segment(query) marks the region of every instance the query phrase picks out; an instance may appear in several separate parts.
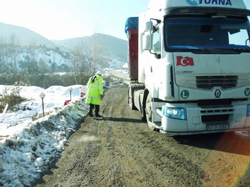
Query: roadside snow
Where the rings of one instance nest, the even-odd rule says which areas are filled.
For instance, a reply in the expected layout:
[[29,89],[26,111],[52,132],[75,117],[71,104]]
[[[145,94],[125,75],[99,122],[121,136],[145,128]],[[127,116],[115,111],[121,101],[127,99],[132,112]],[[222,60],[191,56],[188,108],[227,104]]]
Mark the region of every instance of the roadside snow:
[[[20,87],[20,96],[29,99],[23,102],[18,106],[19,110],[15,112],[9,112],[4,115],[2,123],[0,123],[0,135],[4,136],[6,135],[10,135],[15,132],[16,128],[9,128],[9,127],[18,125],[18,129],[20,128],[18,124],[26,122],[32,122],[32,120],[42,115],[43,111],[42,110],[42,101],[39,95],[41,92],[45,93],[44,104],[44,110],[45,114],[53,111],[57,108],[63,107],[66,100],[70,100],[70,93],[69,88],[72,87],[71,97],[73,102],[80,98],[80,91],[84,90],[85,95],[88,88],[86,86],[77,85],[66,87],[58,86],[54,86],[50,87],[46,90],[42,88],[34,86]],[[4,90],[8,90],[8,92],[16,88],[13,86],[6,86],[0,85],[0,94],[3,94]]]
[[[38,87],[21,87],[20,95],[31,100],[22,102],[19,107],[20,110],[13,112],[9,112],[4,115],[2,123],[0,123],[0,186],[10,187],[11,186],[32,186],[32,184],[36,179],[40,178],[41,174],[48,169],[50,165],[59,155],[62,150],[64,145],[68,138],[74,131],[87,114],[88,110],[88,106],[84,102],[83,98],[80,98],[80,89],[81,85],[70,86],[73,88],[72,95],[72,101],[66,106],[64,106],[64,102],[70,99],[69,87],[55,86],[49,88],[45,90]],[[42,102],[39,95],[43,91],[46,95],[44,99],[45,117],[42,117]],[[7,88],[5,86],[0,86],[0,92]],[[8,90],[12,88],[7,85]],[[39,118],[33,121],[33,118]]]

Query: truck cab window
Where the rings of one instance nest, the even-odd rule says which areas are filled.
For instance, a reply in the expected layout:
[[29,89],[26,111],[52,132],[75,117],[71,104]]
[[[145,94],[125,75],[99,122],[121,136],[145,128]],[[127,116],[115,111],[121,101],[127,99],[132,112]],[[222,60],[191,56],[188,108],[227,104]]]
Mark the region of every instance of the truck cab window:
[[223,51],[229,50],[230,51],[236,50],[239,51],[250,52],[250,47],[245,45],[246,40],[250,37],[248,35],[249,27],[249,23],[247,19],[232,18],[222,19],[216,19],[208,17],[203,17],[185,16],[187,17],[169,18],[165,18],[165,41],[166,49],[180,51],[188,51],[208,49],[214,51],[223,49]]
[[247,32],[243,29],[239,29],[239,30],[230,31],[228,32],[229,44],[232,45],[243,45],[244,42],[244,45],[246,41],[249,37]]

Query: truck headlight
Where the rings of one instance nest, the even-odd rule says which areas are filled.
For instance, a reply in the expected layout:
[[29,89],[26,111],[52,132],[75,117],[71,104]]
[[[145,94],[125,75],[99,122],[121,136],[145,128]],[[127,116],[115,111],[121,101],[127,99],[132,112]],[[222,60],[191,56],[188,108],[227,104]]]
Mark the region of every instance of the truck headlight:
[[247,116],[250,116],[250,105],[247,105]]
[[162,114],[167,117],[177,119],[183,120],[187,120],[186,113],[186,109],[184,108],[178,108],[163,106],[162,109]]

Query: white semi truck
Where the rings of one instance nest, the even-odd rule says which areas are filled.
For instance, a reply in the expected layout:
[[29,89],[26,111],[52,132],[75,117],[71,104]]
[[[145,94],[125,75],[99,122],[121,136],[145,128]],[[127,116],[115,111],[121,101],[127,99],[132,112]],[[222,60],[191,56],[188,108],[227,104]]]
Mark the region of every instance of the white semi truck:
[[250,10],[247,10],[243,0],[150,0],[147,11],[142,13],[137,17],[128,18],[125,28],[129,43],[129,67],[130,83],[128,91],[128,102],[131,109],[138,109],[142,115],[142,119],[147,121],[149,127],[153,130],[158,130],[162,133],[172,135],[184,135],[201,134],[242,130],[248,130],[250,126],[250,50],[249,42],[250,30],[249,22]]

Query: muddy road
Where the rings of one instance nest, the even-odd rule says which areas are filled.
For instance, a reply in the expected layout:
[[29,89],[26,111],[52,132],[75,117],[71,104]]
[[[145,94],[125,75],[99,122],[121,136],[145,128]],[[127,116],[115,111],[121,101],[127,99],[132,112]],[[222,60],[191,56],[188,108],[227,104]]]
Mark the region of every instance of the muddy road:
[[57,163],[39,182],[38,186],[53,186],[58,187],[63,186],[92,186],[96,187],[107,186],[125,186],[129,187],[142,186],[157,186],[161,187],[166,186],[174,187],[215,186],[250,186],[250,175],[247,166],[250,159],[250,145],[248,140],[236,135],[232,133],[195,136],[167,136],[155,131],[151,131],[141,119],[139,112],[130,110],[127,103],[127,86],[121,86],[111,87],[107,92],[102,102],[100,113],[105,117],[102,119],[98,119],[87,117],[77,132],[70,137],[69,142]]

